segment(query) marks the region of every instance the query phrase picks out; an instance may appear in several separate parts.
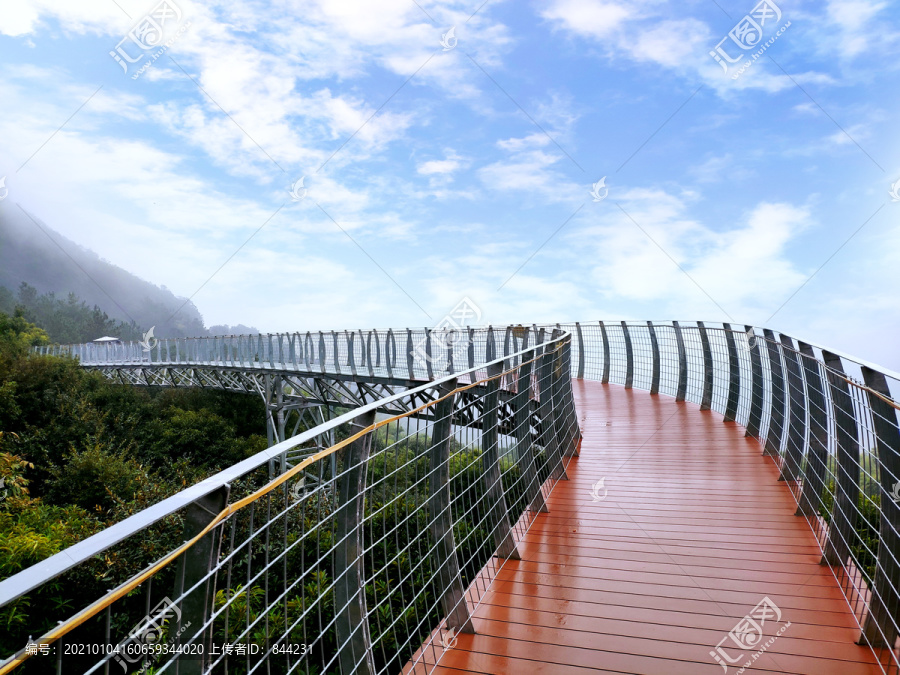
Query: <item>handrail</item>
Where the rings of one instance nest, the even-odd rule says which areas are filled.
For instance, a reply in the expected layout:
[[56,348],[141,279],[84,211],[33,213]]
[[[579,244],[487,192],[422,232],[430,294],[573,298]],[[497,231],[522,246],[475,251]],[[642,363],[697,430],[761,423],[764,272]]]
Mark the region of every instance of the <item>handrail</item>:
[[[265,466],[269,461],[283,457],[288,450],[313,440],[363,415],[383,408],[389,403],[410,398],[419,393],[425,393],[471,372],[476,372],[504,362],[510,356],[504,356],[455,375],[450,375],[384,398],[346,413],[266,449],[203,480],[88,538],[69,547],[34,566],[0,581],[0,606],[5,605],[79,564],[115,545],[158,521],[258,468]],[[555,342],[561,342],[571,337],[564,332]],[[533,350],[524,349],[513,355],[518,357]]]
[[[460,571],[461,533],[490,522],[492,552],[515,557],[515,535],[530,523],[526,515],[545,509],[544,493],[554,480],[565,475],[565,458],[575,452],[580,434],[574,415],[571,379],[586,378],[675,397],[721,414],[725,422],[741,424],[775,463],[795,498],[798,516],[806,518],[861,630],[860,641],[871,646],[879,662],[900,667],[893,645],[900,633],[900,429],[897,412],[900,374],[773,330],[711,322],[595,322],[536,326],[468,329],[469,340],[459,345],[439,330],[333,332],[166,341],[146,360],[131,346],[102,353],[87,346],[35,350],[87,357],[83,366],[111,370],[169,369],[175,367],[232,369],[247,372],[291,371],[309,377],[378,382],[414,388],[367,405],[256,456],[218,475],[217,482],[184,490],[179,504],[187,509],[228,489],[226,475],[237,477],[285,455],[286,449],[314,439],[317,433],[355,419],[359,429],[339,451],[355,462],[338,475],[329,475],[319,457],[302,466],[319,468],[320,485],[332,485],[332,499],[352,510],[332,519],[333,536],[360,536],[353,546],[332,549],[350,581],[331,583],[343,609],[330,625],[339,642],[323,661],[361,672],[380,672],[412,649],[441,651],[434,629],[471,630],[461,577],[477,585],[477,578]],[[418,524],[419,544],[427,544],[426,560],[451,561],[432,570],[437,596],[419,587],[415,602],[432,597],[431,613],[392,655],[376,663],[372,657],[401,621],[391,595],[379,597],[361,561],[376,549],[365,544],[382,513],[363,468],[386,459],[384,449],[371,449],[375,409],[384,410],[386,402],[413,402],[413,392],[430,397],[423,405],[432,417],[401,429],[428,446],[427,466],[445,467],[420,477],[417,461],[409,460],[402,472],[414,485],[397,500],[416,493],[425,522]],[[460,429],[475,435],[465,448],[482,453],[480,473],[459,486],[450,474],[451,457],[469,457],[449,450]],[[196,529],[198,546],[235,520],[231,513],[222,522]],[[508,522],[509,508],[495,506],[515,498],[526,523]],[[501,470],[501,459],[519,466],[519,488],[508,488],[509,469]],[[199,630],[213,631],[223,614],[214,607]],[[404,556],[371,563],[378,575]],[[179,595],[182,600],[203,586],[201,577]],[[225,622],[238,590],[226,585],[234,595],[224,602]],[[216,588],[214,573],[225,568],[216,565],[204,578]],[[474,393],[461,391],[460,383],[468,376]],[[495,569],[476,554],[477,568]],[[244,639],[255,624],[248,616]],[[401,415],[394,415],[387,426],[400,424]],[[475,506],[489,496],[492,507]],[[387,446],[399,453],[399,439]],[[367,494],[364,504],[352,495]],[[496,451],[507,442],[508,454]]]
[[[303,473],[305,469],[330,456],[378,429],[437,405],[457,394],[487,383],[494,378],[485,378],[469,384],[457,387],[451,391],[410,411],[375,422],[330,447],[303,460],[297,466],[290,469],[254,492],[220,511],[191,539],[149,567],[112,590],[108,594],[66,621],[62,622],[40,638],[40,644],[49,644],[67,634],[132,591],[197,544],[222,521],[270,493],[291,479]],[[8,663],[0,665],[0,675],[10,672],[32,654],[26,653]],[[354,411],[344,416],[350,422],[368,412],[375,412],[371,405],[368,410]],[[517,369],[509,369],[493,377],[502,377],[514,373]],[[536,356],[522,363],[532,364],[539,360]],[[32,588],[19,593],[19,598]]]
[[[486,583],[485,569],[498,569],[507,558],[516,556],[514,540],[529,528],[535,513],[529,508],[561,477],[580,437],[571,389],[561,385],[568,372],[571,334],[557,330],[546,340],[543,329],[522,342],[522,349],[375,401],[278,444],[0,583],[0,604],[5,605],[41,587],[70,568],[144,530],[168,515],[184,511],[186,542],[37,640],[45,646],[74,630],[93,629],[98,643],[126,645],[131,638],[110,630],[109,612],[134,612],[133,591],[144,589],[148,607],[172,562],[178,561],[175,590],[163,609],[178,616],[175,638],[186,645],[207,644],[222,631],[228,644],[244,644],[262,617],[251,621],[249,589],[283,583],[283,592],[264,608],[266,626],[277,615],[305,626],[311,609],[298,609],[287,596],[334,569],[327,588],[308,601],[321,614],[332,602],[336,616],[313,641],[323,671],[337,664],[360,673],[360,663],[350,661],[362,654],[370,673],[376,668],[375,645],[392,668],[419,648],[438,623],[460,630],[469,630],[467,599],[477,600],[467,582]],[[402,587],[414,590],[413,607],[427,615],[414,627],[380,626],[370,613],[385,611],[383,599],[367,614],[361,593],[377,592],[381,578],[390,577],[393,563],[368,559],[373,550],[358,547],[363,537],[373,536],[384,515],[382,501],[388,496],[395,509],[413,499],[426,498],[428,518],[409,546],[430,543],[430,551],[412,565],[420,582],[407,578]],[[285,470],[286,451],[349,424],[356,425],[349,437]],[[295,582],[283,575],[310,534],[294,542],[286,535],[297,526],[316,535],[317,553],[331,561],[327,566],[311,561],[298,568]],[[266,468],[276,458],[281,460],[281,473],[253,492],[229,505],[228,495],[238,478]],[[244,585],[231,582],[234,561],[255,559],[265,573],[249,574]],[[398,494],[390,493],[388,480],[379,473],[401,456],[405,458],[392,472],[406,477],[407,487]],[[247,602],[245,629],[233,636],[228,612]],[[375,414],[389,403],[403,401],[410,409],[376,422]],[[286,623],[275,645],[266,640],[266,660],[276,659],[278,644],[294,634]],[[0,665],[0,673],[9,672],[30,655],[23,649]],[[428,474],[418,475],[422,455],[409,450],[423,441],[428,448]],[[175,343],[181,365],[199,351]],[[457,475],[456,463],[479,463],[479,471]],[[477,544],[476,558],[459,558],[459,551]],[[484,354],[494,347],[493,331],[485,330]],[[94,669],[125,655],[117,651],[100,659]],[[407,523],[424,512],[419,507],[404,516]],[[453,534],[460,526],[471,533],[456,541]],[[338,344],[334,370],[345,363]],[[400,638],[405,641],[400,650],[385,647]],[[373,465],[371,480],[358,468]],[[440,611],[427,599],[438,593]],[[145,620],[153,624],[156,615],[148,611]],[[372,448],[374,437],[387,447]],[[365,510],[357,499],[367,493]],[[288,482],[300,476],[289,494]],[[284,539],[276,540],[283,521]],[[492,563],[491,551],[503,557]],[[264,540],[263,550],[249,553]],[[260,337],[256,349],[270,341]],[[357,374],[368,371],[356,363]],[[356,545],[346,538],[355,532]],[[229,550],[213,554],[220,545]],[[312,477],[312,487],[301,487]],[[193,673],[191,663],[181,666]]]
[[666,394],[721,413],[725,422],[735,421],[760,443],[763,454],[773,457],[797,504],[797,516],[804,517],[817,538],[824,564],[829,565],[861,630],[860,643],[870,645],[880,664],[889,664],[895,673],[900,664],[894,645],[900,633],[900,405],[900,376],[888,370],[769,329],[698,322],[638,322],[607,323],[600,321],[561,325],[575,337],[572,375]]

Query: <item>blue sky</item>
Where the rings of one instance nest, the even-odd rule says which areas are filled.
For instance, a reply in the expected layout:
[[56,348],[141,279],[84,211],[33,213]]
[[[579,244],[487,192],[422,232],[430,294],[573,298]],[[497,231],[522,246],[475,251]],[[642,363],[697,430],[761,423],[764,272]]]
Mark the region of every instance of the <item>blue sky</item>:
[[[318,2],[170,0],[163,38],[171,46],[134,79],[152,53],[122,38],[160,8],[158,0],[18,0],[0,13],[0,176],[7,175],[8,198],[102,257],[194,301],[209,324],[242,322],[270,331],[437,324],[465,295],[479,306],[483,323],[615,319],[699,319],[765,325],[899,369],[900,204],[889,193],[900,177],[900,25],[897,2],[866,0],[768,3],[765,7],[741,0],[587,0],[436,2],[405,0]],[[710,54],[719,45],[728,56],[751,55],[766,43],[766,52],[742,73],[734,63],[726,73]],[[118,47],[135,60],[127,74],[109,54]],[[295,202],[289,190],[304,175],[305,197]],[[591,187],[605,176],[605,186],[596,202]]]

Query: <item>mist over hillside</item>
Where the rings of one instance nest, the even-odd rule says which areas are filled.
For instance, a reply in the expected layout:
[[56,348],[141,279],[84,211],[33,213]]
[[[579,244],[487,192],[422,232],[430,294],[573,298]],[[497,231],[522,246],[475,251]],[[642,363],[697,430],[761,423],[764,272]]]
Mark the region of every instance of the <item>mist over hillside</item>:
[[193,303],[100,258],[96,253],[64,237],[38,218],[24,212],[13,203],[0,203],[0,285],[17,295],[23,281],[33,287],[40,294],[51,292],[62,299],[73,293],[89,306],[97,306],[111,318],[126,323],[133,323],[145,330],[154,325],[157,337],[202,336],[210,334],[259,332],[254,328],[241,325],[231,327],[224,325],[214,326],[211,332],[205,327],[202,315]]

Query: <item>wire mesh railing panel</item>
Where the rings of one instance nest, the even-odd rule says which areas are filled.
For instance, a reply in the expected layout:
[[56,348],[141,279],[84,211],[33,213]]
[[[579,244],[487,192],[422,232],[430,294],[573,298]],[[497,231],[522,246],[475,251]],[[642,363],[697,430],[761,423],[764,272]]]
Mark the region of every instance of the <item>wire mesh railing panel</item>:
[[[430,668],[455,633],[472,630],[470,613],[540,511],[580,440],[569,376],[571,335],[559,330],[515,328],[505,342],[488,328],[464,346],[448,343],[445,361],[425,364],[452,373],[326,422],[204,481],[13,577],[0,582],[0,606],[7,614],[19,604],[54,596],[58,602],[38,623],[16,627],[21,648],[0,665],[0,674],[18,668],[26,672],[96,672],[285,673],[397,673],[409,664]],[[372,373],[394,362],[372,350],[371,343],[394,334],[359,333],[247,336],[230,341],[161,341],[155,357],[185,362],[227,360],[253,368],[307,361],[351,371]],[[60,585],[61,580],[90,579],[99,554],[133,557],[136,568],[110,592],[94,583]],[[408,402],[408,412],[376,419],[376,412],[388,400]],[[481,350],[475,369],[455,369],[475,359],[470,350]],[[324,448],[302,458],[298,449]],[[64,617],[68,607],[81,607],[74,616]],[[72,644],[82,645],[79,654],[65,649]],[[44,658],[52,646],[56,658]]]
[[[797,503],[797,514],[807,519],[861,629],[861,642],[871,645],[884,672],[898,673],[897,643],[900,638],[900,429],[898,421],[900,378],[879,369],[773,331],[736,326],[660,322],[646,324],[598,323],[565,326],[581,341],[573,351],[583,362],[582,377],[603,380],[605,351],[610,353],[609,382],[654,391],[652,372],[659,371],[658,391],[710,408],[746,427],[761,443],[764,453],[773,456]],[[656,354],[647,325],[653,325],[658,350]],[[630,351],[635,366],[628,369]]]

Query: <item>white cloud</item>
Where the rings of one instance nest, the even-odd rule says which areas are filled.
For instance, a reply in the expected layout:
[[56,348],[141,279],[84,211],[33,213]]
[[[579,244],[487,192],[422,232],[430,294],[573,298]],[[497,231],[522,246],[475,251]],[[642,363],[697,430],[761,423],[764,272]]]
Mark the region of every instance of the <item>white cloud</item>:
[[[659,190],[631,190],[619,198],[628,217],[617,210],[607,212],[599,225],[582,226],[568,233],[565,239],[590,242],[591,276],[599,293],[624,301],[661,302],[683,317],[687,306],[699,316],[713,316],[728,320],[703,291],[707,293],[737,320],[764,320],[763,312],[774,310],[771,299],[803,282],[805,275],[790,262],[788,244],[811,223],[807,209],[788,204],[760,203],[733,229],[719,231],[689,216],[684,199]],[[578,255],[585,256],[584,244],[578,247]]]
[[446,153],[446,158],[442,160],[428,160],[417,165],[417,173],[424,175],[432,175],[436,174],[441,175],[452,174],[460,170],[464,165],[462,158],[451,150]]
[[596,0],[556,0],[539,11],[542,17],[580,35],[601,38],[609,36],[622,27],[625,22],[639,15],[640,1],[632,3]]
[[[747,89],[758,89],[775,92],[794,86],[789,78],[762,62],[757,62],[737,80],[731,80],[734,65],[727,75],[709,54],[719,40],[726,35],[731,26],[721,31],[696,18],[683,18],[680,7],[650,0],[552,0],[539,13],[555,27],[597,45],[601,53],[611,60],[623,58],[639,63],[652,64],[693,80],[699,79],[722,95]],[[807,79],[818,74],[806,74]]]

